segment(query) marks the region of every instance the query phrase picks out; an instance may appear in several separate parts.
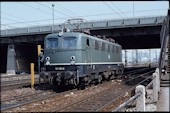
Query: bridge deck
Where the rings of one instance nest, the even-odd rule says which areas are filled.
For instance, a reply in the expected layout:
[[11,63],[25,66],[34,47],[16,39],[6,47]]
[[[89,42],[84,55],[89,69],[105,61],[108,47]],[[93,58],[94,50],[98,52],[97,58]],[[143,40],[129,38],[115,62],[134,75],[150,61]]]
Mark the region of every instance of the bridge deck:
[[[84,23],[80,24],[79,28],[82,29],[88,29],[93,30],[100,29],[117,28],[122,28],[131,27],[150,26],[154,26],[162,24],[166,17],[164,16],[159,16],[155,17],[150,17],[138,18],[134,18],[118,20],[111,20],[97,21]],[[26,35],[37,34],[47,33],[51,33],[52,29],[52,25],[48,25],[44,26],[33,26],[22,28],[15,29],[11,29],[1,30],[1,37],[16,36]],[[54,31],[57,32],[61,31],[62,25],[62,24],[58,25],[54,25]],[[68,24],[67,23],[66,28],[70,29],[74,29],[76,28],[72,25]]]

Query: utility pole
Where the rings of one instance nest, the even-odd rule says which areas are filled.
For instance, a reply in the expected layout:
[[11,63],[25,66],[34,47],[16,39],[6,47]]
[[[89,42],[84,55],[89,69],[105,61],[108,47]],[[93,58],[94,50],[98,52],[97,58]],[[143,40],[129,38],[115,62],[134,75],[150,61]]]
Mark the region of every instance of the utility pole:
[[135,52],[136,50],[136,64],[138,64],[138,50],[136,48]]
[[52,30],[52,34],[54,31],[54,6],[56,5],[52,4],[53,9],[52,7],[53,17],[53,21]]
[[134,0],[133,3],[133,19],[135,17],[134,10]]
[[156,63],[158,59],[157,58],[157,51],[155,49],[156,61]]
[[151,63],[151,50],[149,48],[149,63]]

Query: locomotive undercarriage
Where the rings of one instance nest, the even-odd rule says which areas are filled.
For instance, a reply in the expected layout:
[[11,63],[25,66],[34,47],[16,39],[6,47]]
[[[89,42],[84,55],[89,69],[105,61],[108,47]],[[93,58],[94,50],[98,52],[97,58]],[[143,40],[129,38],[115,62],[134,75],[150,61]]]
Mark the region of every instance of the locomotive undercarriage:
[[[47,71],[41,72],[40,77],[41,78],[47,81],[51,84],[55,86],[68,85],[73,85],[79,87],[83,87],[87,86],[91,84],[95,84],[102,83],[102,81],[106,80],[108,81],[113,79],[118,76],[122,74],[123,72],[122,68],[118,67],[115,66],[114,70],[102,71],[104,70],[98,70],[96,67],[96,70],[89,69],[89,70],[84,66],[79,66],[81,67],[76,66],[74,67],[74,71],[67,71],[69,70],[63,71]],[[77,71],[75,69],[79,69],[79,74],[77,77]],[[66,67],[65,67],[66,69],[68,68]]]
[[107,81],[111,80],[115,78],[119,75],[121,74],[119,73],[120,74],[116,74],[116,70],[111,70],[113,71],[107,71],[95,73],[88,74],[87,76],[81,78],[81,82],[84,84],[81,84],[86,86],[91,84],[95,84],[102,83],[102,81],[107,80]]
[[[50,71],[48,72],[41,72],[40,77],[41,78],[43,78],[43,80],[47,81],[47,79],[50,84],[59,85],[67,85],[72,84],[76,85],[77,84],[76,79],[76,72],[68,71],[65,72],[61,71],[51,71],[53,72]],[[44,74],[45,73],[47,74]]]

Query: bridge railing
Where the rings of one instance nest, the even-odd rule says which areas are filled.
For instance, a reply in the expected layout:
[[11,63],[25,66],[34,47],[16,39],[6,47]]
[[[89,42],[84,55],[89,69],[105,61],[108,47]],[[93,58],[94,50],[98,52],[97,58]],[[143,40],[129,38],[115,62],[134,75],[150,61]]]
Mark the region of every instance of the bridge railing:
[[167,46],[168,42],[169,28],[169,16],[167,16],[165,21],[163,23],[160,34],[160,39],[161,47],[159,59],[159,67],[160,77],[162,75],[161,72],[162,74],[162,69],[164,66],[165,59]]
[[160,91],[160,85],[159,70],[158,67],[152,75],[152,80],[146,87],[142,85],[138,85],[135,90],[135,95],[133,96],[129,99],[120,105],[116,108],[112,110],[112,112],[116,112],[127,106],[130,102],[131,104],[136,101],[136,111],[146,111],[146,96],[145,96],[147,88],[148,90],[152,85],[152,88],[151,88],[153,91],[152,95],[153,97],[152,103],[156,103],[158,100],[158,95]]

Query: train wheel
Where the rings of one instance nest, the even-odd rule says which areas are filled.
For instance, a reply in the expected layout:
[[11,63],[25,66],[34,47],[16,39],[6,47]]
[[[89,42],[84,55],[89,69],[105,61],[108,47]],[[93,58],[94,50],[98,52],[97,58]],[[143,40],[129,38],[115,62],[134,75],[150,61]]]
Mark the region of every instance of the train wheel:
[[118,71],[118,76],[121,76],[122,73],[120,68]]
[[108,72],[103,72],[103,76],[105,80],[109,81],[110,78]]
[[85,85],[83,84],[81,84],[78,86],[78,90],[81,90],[85,89]]
[[116,79],[116,73],[117,72],[113,71],[112,70],[110,79],[113,80],[115,77]]
[[80,90],[86,89],[85,88],[85,84],[82,80],[81,83],[77,85],[77,89]]
[[98,82],[98,83],[102,83],[102,75],[99,74],[98,77],[99,75]]
[[60,92],[62,88],[60,87],[62,86],[56,85],[53,84],[52,87],[53,90],[57,92]]
[[90,78],[92,77],[88,76],[88,84],[86,85],[90,86],[91,84],[92,79]]

